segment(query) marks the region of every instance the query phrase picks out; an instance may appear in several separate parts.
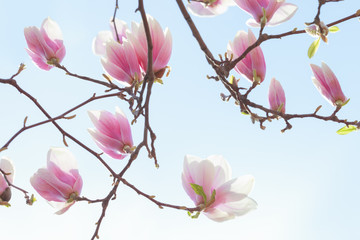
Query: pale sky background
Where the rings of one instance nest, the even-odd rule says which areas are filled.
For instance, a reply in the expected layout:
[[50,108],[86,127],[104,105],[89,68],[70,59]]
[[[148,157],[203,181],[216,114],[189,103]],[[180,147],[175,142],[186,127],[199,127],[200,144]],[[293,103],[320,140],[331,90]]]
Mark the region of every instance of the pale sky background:
[[[169,64],[172,68],[170,76],[164,79],[164,85],[154,85],[151,103],[151,124],[157,135],[156,147],[160,166],[157,170],[143,151],[125,176],[128,181],[160,201],[192,207],[193,203],[182,188],[181,177],[184,154],[206,157],[213,154],[221,154],[230,162],[234,177],[246,174],[255,175],[256,183],[250,196],[258,202],[258,209],[244,216],[219,224],[202,215],[196,220],[190,219],[185,211],[162,209],[123,185],[119,187],[116,201],[111,202],[100,230],[100,240],[130,239],[208,239],[281,240],[360,239],[359,225],[360,207],[360,168],[358,147],[359,133],[340,136],[335,133],[343,125],[311,119],[291,121],[293,129],[282,134],[283,120],[266,123],[267,128],[264,132],[246,116],[242,115],[232,101],[225,103],[219,97],[225,90],[220,83],[206,79],[206,75],[213,75],[213,70],[206,62],[174,0],[147,0],[145,4],[146,10],[159,21],[163,28],[169,27],[173,37],[173,52]],[[109,20],[113,13],[115,1],[76,0],[54,1],[50,0],[14,1],[0,0],[0,29],[2,34],[0,48],[0,78],[7,78],[16,72],[19,64],[23,62],[28,67],[17,79],[20,86],[37,98],[53,117],[89,98],[93,93],[102,94],[105,88],[67,76],[56,68],[48,72],[38,69],[31,61],[25,50],[26,44],[22,29],[28,26],[39,26],[48,15],[62,28],[67,53],[62,63],[72,72],[100,79],[103,72],[99,57],[93,55],[91,48],[92,41],[99,31],[109,30]],[[320,64],[325,61],[339,78],[344,94],[352,100],[339,112],[339,117],[359,121],[360,87],[358,72],[360,49],[358,43],[360,29],[358,20],[354,19],[338,25],[340,32],[329,35],[329,45],[322,42],[318,52],[312,60],[307,59],[307,49],[314,39],[306,34],[265,42],[262,46],[267,65],[266,79],[249,97],[256,102],[268,106],[267,93],[272,76],[281,82],[287,97],[286,109],[288,113],[312,113],[318,105],[324,105],[319,114],[330,115],[334,109],[321,96],[312,84],[309,63]],[[49,124],[22,133],[0,156],[9,156],[16,166],[15,184],[37,195],[38,201],[31,207],[26,205],[21,192],[13,191],[12,208],[1,207],[1,239],[11,240],[28,239],[90,239],[101,211],[100,204],[89,205],[85,202],[76,203],[68,212],[60,216],[54,214],[54,209],[36,193],[28,180],[38,168],[45,166],[47,152],[50,146],[63,147],[61,135],[53,125]],[[29,124],[44,120],[44,116],[30,101],[9,85],[0,85],[0,145],[4,144],[22,125],[26,115]],[[193,18],[213,55],[225,53],[228,41],[233,39],[238,31],[248,29],[245,23],[249,16],[235,5],[223,15],[213,18]],[[94,157],[68,139],[71,150],[77,159],[84,186],[81,195],[94,199],[103,197],[110,191],[112,179],[108,177],[108,172]],[[58,122],[61,126],[87,145],[100,152],[86,130],[92,125],[86,111],[103,109],[113,112],[118,105],[129,116],[128,104],[115,98],[94,102],[76,111],[77,118]],[[269,33],[280,33],[296,28],[303,29],[305,21],[311,21],[316,13],[317,0],[291,1],[300,7],[291,20],[276,27],[265,29]],[[348,0],[340,3],[328,3],[323,7],[321,19],[327,23],[354,13],[360,6],[357,0]],[[120,8],[117,17],[129,23],[140,20],[140,14],[135,12],[137,1],[119,1]],[[119,173],[128,160],[114,160],[104,155],[107,162]],[[136,145],[142,139],[142,121],[133,127],[133,137]],[[241,78],[240,86],[249,87],[250,83]]]

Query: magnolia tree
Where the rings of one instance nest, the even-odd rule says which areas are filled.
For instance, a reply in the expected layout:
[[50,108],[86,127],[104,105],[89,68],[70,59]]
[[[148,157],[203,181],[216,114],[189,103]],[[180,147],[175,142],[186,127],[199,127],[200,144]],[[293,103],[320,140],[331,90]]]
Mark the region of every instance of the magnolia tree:
[[[43,71],[63,71],[66,77],[85,81],[91,89],[96,84],[104,89],[81,102],[76,102],[65,111],[54,113],[26,89],[19,80],[27,67],[22,62],[11,77],[2,76],[0,84],[10,86],[26,97],[23,101],[30,101],[44,116],[43,120],[32,122],[26,116],[21,127],[3,143],[0,150],[3,156],[0,163],[0,204],[9,208],[16,192],[23,192],[27,205],[36,205],[39,198],[43,198],[55,208],[56,214],[71,214],[71,209],[84,202],[92,203],[86,207],[102,206],[93,232],[88,234],[90,239],[100,238],[102,223],[113,200],[120,201],[118,195],[124,197],[119,186],[124,185],[161,209],[168,208],[187,212],[190,218],[197,218],[203,214],[212,221],[223,222],[244,215],[256,209],[258,205],[251,195],[255,180],[253,175],[232,176],[231,166],[222,155],[200,157],[188,154],[184,156],[183,167],[179,172],[184,190],[194,204],[190,206],[163,201],[154,195],[147,193],[126,178],[126,174],[137,159],[147,156],[158,169],[162,160],[158,156],[157,139],[161,137],[151,123],[151,110],[150,103],[156,88],[166,88],[167,82],[171,80],[171,70],[169,63],[173,50],[173,41],[182,41],[173,37],[172,33],[183,29],[169,29],[166,22],[160,22],[145,8],[142,0],[138,1],[135,11],[142,19],[137,22],[117,16],[122,4],[116,0],[109,26],[107,30],[99,29],[92,42],[92,50],[103,69],[101,77],[81,75],[73,72],[62,61],[72,53],[66,53],[66,42],[72,41],[70,36],[63,37],[63,28],[53,19],[45,15],[42,23],[37,26],[29,26],[24,29],[24,38],[27,45],[25,50],[34,64]],[[189,1],[175,0],[177,7],[189,29],[183,38],[192,38],[198,45],[198,52],[188,53],[190,58],[192,54],[203,54],[212,71],[203,74],[225,90],[218,100],[233,103],[233,111],[240,111],[240,115],[264,130],[278,120],[284,123],[281,132],[288,132],[298,120],[310,119],[314,121],[333,122],[338,124],[338,134],[344,135],[360,128],[358,120],[339,117],[338,114],[350,100],[350,96],[344,94],[341,87],[341,73],[336,73],[324,62],[312,62],[307,66],[295,66],[293,71],[310,67],[312,74],[312,82],[318,91],[333,107],[333,112],[320,114],[321,104],[305,113],[298,113],[286,104],[286,96],[291,97],[282,86],[283,80],[267,76],[266,71],[272,66],[266,60],[262,45],[272,40],[307,34],[316,38],[299,58],[313,58],[322,42],[328,42],[328,34],[339,31],[339,26],[344,22],[358,18],[360,11],[349,10],[348,14],[328,22],[322,20],[321,9],[329,3],[341,5],[340,0],[318,0],[312,19],[304,19],[304,29],[293,28],[289,31],[275,34],[267,33],[271,28],[291,20],[298,10],[296,2],[275,0],[195,0]],[[47,155],[43,151],[43,161],[33,162],[40,168],[34,173],[28,173],[32,189],[26,189],[14,179],[15,167],[22,168],[21,160],[5,155],[26,131],[34,133],[44,125],[51,125],[61,134],[63,146],[54,147],[54,143],[48,142],[49,148]],[[216,17],[227,12],[229,8],[236,9],[238,15],[251,15],[246,22],[248,29],[240,29],[228,43],[227,47],[215,57],[215,53],[209,49],[194,18]],[[110,174],[111,182],[104,180],[109,191],[103,196],[92,198],[93,193],[81,191],[84,185],[83,176],[87,174],[86,166],[78,167],[77,160],[71,152],[75,145],[91,155],[92,160],[100,163],[98,171],[104,171]],[[74,121],[81,112],[86,112],[93,126],[76,123],[78,128],[86,129],[97,147],[92,147],[62,126],[64,120]],[[89,109],[88,105],[106,98],[114,98],[112,111]],[[269,104],[264,104],[251,94],[262,87],[267,80],[269,84],[267,97]],[[123,161],[121,168],[113,167],[112,161]],[[134,134],[133,127],[142,128]],[[241,80],[248,79],[250,86]],[[211,116],[210,111],[208,116],[202,116],[205,120]],[[234,147],[238,147],[236,143],[228,142]],[[309,93],[300,93],[303,97]],[[174,71],[179,66],[172,66]]]

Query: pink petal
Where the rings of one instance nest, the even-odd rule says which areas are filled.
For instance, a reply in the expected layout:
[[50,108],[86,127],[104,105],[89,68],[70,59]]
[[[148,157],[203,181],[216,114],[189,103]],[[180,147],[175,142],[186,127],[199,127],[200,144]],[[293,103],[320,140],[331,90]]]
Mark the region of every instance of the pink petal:
[[95,142],[98,146],[99,148],[112,157],[116,159],[122,159],[124,158],[128,155],[123,151],[124,145],[123,143],[115,139],[110,138],[105,135],[102,134],[97,131],[92,129],[88,129],[89,132],[92,136]]
[[274,77],[271,81],[269,89],[269,93],[268,95],[270,107],[273,110],[277,111],[280,106],[283,105],[280,112],[285,113],[285,102],[286,104],[285,94],[283,89],[280,83]]
[[329,87],[329,90],[334,100],[340,100],[344,102],[347,100],[342,91],[339,83],[337,78],[330,68],[328,66],[326,63],[322,62],[322,67],[325,78]]
[[111,113],[107,111],[88,111],[88,114],[94,125],[98,131],[107,136],[111,138],[120,139],[121,139],[120,126],[118,119]]
[[38,55],[34,53],[30,50],[29,49],[25,49],[31,58],[35,65],[41,69],[48,71],[49,70],[52,68],[54,67],[52,66],[47,64],[47,60],[42,56]]
[[120,82],[126,87],[127,87],[131,86],[132,82],[131,76],[127,73],[121,68],[111,62],[107,59],[101,59],[101,62],[104,69],[108,74]]
[[116,109],[115,116],[119,126],[120,126],[119,131],[121,138],[121,139],[125,146],[126,145],[127,145],[131,147],[133,146],[133,140],[132,138],[131,127],[128,120],[125,115],[121,110],[120,108],[116,107]]
[[[260,82],[263,82],[265,78],[266,70],[266,65],[263,53],[261,48],[259,46],[254,49],[250,51],[250,56],[252,64],[252,70],[255,69],[256,71],[257,77],[260,77]],[[256,38],[250,29],[249,28],[248,35],[248,39],[249,43],[248,44],[249,46],[255,43],[257,39]]]
[[118,43],[114,41],[108,42],[106,48],[106,58],[102,60],[102,64],[106,71],[112,76],[120,81],[123,81],[128,83],[132,83],[133,79],[141,80],[141,72],[136,55],[136,53],[132,45],[126,40],[124,40],[123,44]]
[[160,70],[166,67],[169,61],[171,55],[172,47],[172,37],[170,32],[167,27],[165,30],[165,39],[163,45],[162,45],[160,50],[157,54],[156,58],[153,63],[153,68],[155,73]]
[[263,16],[262,7],[256,0],[234,0],[234,1],[238,6],[249,14],[255,18],[253,19],[259,20],[259,16]]
[[32,176],[30,180],[31,184],[38,193],[44,198],[49,201],[66,201],[70,196],[73,191],[71,186],[68,185],[64,183],[59,180],[51,173],[46,169],[42,168],[43,169],[40,169]]
[[198,164],[200,163],[202,159],[196,156],[188,155],[186,155],[184,159],[183,170],[182,178],[182,182],[184,189],[188,195],[194,202],[196,205],[198,200],[197,196],[191,186],[190,183],[195,183],[194,177],[197,173]]

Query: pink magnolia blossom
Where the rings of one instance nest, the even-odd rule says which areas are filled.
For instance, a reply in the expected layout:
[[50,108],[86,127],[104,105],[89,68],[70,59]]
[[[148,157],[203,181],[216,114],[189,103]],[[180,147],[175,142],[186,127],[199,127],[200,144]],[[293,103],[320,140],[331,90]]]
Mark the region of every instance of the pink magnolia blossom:
[[[235,70],[246,78],[251,82],[255,81],[258,83],[264,82],[266,70],[266,65],[263,53],[260,46],[258,46],[249,52],[244,59],[243,59],[235,66]],[[230,41],[228,45],[228,53],[229,55],[233,54],[233,59],[234,59],[242,55],[245,50],[251,45],[257,41],[256,38],[250,29],[247,33],[243,31],[239,31],[232,42]]]
[[268,96],[270,105],[270,108],[275,111],[279,111],[283,113],[285,113],[285,108],[286,100],[284,91],[279,81],[278,81],[274,78],[271,79]]
[[337,78],[330,68],[329,69],[328,65],[323,62],[322,63],[321,67],[318,66],[313,64],[310,64],[312,70],[315,76],[315,77],[312,78],[314,84],[319,91],[325,99],[335,106],[343,106],[348,100],[343,93]]
[[[6,180],[3,174],[0,173],[0,204],[4,203],[3,202],[7,203],[10,200],[11,196],[11,191],[7,181]],[[6,176],[7,180],[11,183],[13,183],[14,179],[14,167],[12,162],[9,158],[5,157],[4,156],[1,160],[0,164],[0,168],[3,172],[7,174]]]
[[131,130],[130,125],[126,117],[122,111],[117,107],[114,115],[107,111],[88,111],[89,116],[95,126],[96,129],[87,129],[92,136],[97,145],[107,154],[116,159],[122,159],[126,157],[132,151],[133,147],[133,142]]
[[82,179],[79,173],[76,160],[69,150],[65,148],[57,148],[53,147],[48,151],[47,158],[47,168],[40,168],[30,179],[31,184],[37,192],[53,206],[59,210],[55,214],[61,214],[67,211],[75,202],[77,197],[80,195],[83,183]]
[[253,17],[254,18],[247,21],[247,26],[258,27],[267,25],[270,26],[274,26],[286,21],[290,19],[294,15],[298,8],[295,4],[285,3],[285,0],[234,0],[237,5]]
[[[222,156],[216,155],[210,156],[206,159],[202,159],[196,156],[186,155],[184,162],[184,168],[182,176],[182,183],[186,192],[196,205],[201,208],[206,216],[215,221],[220,222],[234,218],[236,216],[240,216],[245,214],[251,210],[256,209],[257,203],[252,199],[248,197],[248,195],[252,189],[254,184],[254,177],[250,175],[245,175],[231,180],[231,169],[227,161]],[[191,185],[192,183],[202,187],[207,199],[207,203],[204,202],[204,197],[197,195]],[[215,198],[213,202],[210,201],[211,197],[215,192]]]
[[[170,32],[168,28],[163,31],[159,23],[151,16],[147,14],[147,20],[149,25],[151,38],[153,45],[153,71],[157,77],[161,78],[169,61],[171,55],[172,47],[172,37]],[[146,73],[147,69],[148,57],[148,52],[147,41],[144,27],[143,23],[140,24],[132,22],[132,31],[128,34],[128,38],[132,43],[136,52],[141,67]]]
[[106,45],[106,54],[101,60],[103,67],[108,74],[119,81],[126,86],[129,86],[142,80],[142,72],[139,65],[137,56],[134,48],[132,44],[127,40],[123,40],[122,44],[111,39]]
[[187,5],[188,11],[197,16],[204,17],[210,17],[214,16],[219,15],[225,12],[229,6],[231,6],[235,5],[234,1],[232,0],[204,0],[204,2],[200,2],[192,1]]
[[[116,29],[117,31],[115,31],[114,23],[113,23],[111,18],[110,23],[110,27],[111,31],[103,31],[99,32],[95,38],[94,37],[92,48],[95,55],[99,55],[102,56],[106,55],[106,44],[112,40],[117,41],[122,44],[123,43],[123,39],[126,39],[126,32],[128,29],[126,22],[123,21],[116,18],[115,19]],[[118,36],[116,36],[116,32],[118,33]]]
[[48,17],[48,18],[44,20],[40,29],[34,26],[25,28],[24,33],[25,37],[28,47],[26,50],[32,59],[35,64],[40,68],[44,70],[50,70],[54,64],[59,63],[63,60],[66,52],[65,47],[63,43],[62,33],[58,24]]

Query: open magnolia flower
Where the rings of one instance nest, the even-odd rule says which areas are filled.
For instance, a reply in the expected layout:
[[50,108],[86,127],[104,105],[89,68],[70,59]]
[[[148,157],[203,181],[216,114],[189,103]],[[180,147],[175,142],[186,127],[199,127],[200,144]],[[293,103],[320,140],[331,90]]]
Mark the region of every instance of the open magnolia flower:
[[201,2],[195,1],[190,1],[188,5],[187,6],[188,10],[193,14],[197,16],[204,17],[210,17],[222,14],[223,13],[227,10],[229,6],[231,6],[235,5],[234,1],[232,0],[205,0]]
[[[95,55],[105,56],[106,52],[106,44],[112,40],[117,41],[122,44],[123,43],[123,39],[126,39],[126,32],[128,29],[126,22],[123,21],[116,18],[115,19],[116,31],[115,31],[114,23],[113,23],[111,18],[110,23],[110,31],[103,31],[99,32],[95,38],[94,37],[92,48]],[[116,37],[116,32],[117,32],[118,35]]]
[[[160,25],[156,20],[156,19],[149,15],[147,15],[147,19],[150,30],[151,40],[152,38],[153,49],[152,53],[153,57],[153,70],[156,77],[161,78],[164,73],[170,58],[172,49],[172,37],[170,32],[168,28],[163,31]],[[142,69],[146,72],[147,71],[148,57],[148,52],[147,41],[144,26],[142,21],[140,24],[133,22],[132,25],[131,32],[128,32],[128,39],[133,45],[137,55],[139,63]]]
[[41,168],[31,177],[30,181],[35,190],[55,208],[59,209],[55,214],[61,214],[67,211],[75,202],[77,197],[80,195],[83,183],[82,179],[79,173],[76,160],[69,150],[65,148],[57,148],[53,147],[48,151],[47,160],[47,168]]
[[285,3],[285,0],[234,0],[237,5],[253,17],[254,18],[247,21],[247,26],[258,27],[267,25],[270,26],[274,26],[286,21],[290,19],[294,15],[298,8],[295,4]]
[[48,18],[44,20],[40,29],[34,26],[25,28],[24,31],[25,38],[27,42],[28,48],[26,50],[32,59],[35,64],[40,68],[44,70],[50,70],[55,63],[60,64],[64,57],[66,52],[65,47],[63,43],[62,33],[60,28],[57,23],[48,17]]
[[[266,69],[266,65],[263,53],[260,46],[258,46],[249,52],[241,61],[236,64],[235,69],[238,73],[242,75],[246,78],[251,82],[255,82],[260,83],[264,81],[265,77]],[[232,42],[230,41],[228,45],[228,54],[229,56],[233,55],[233,59],[237,58],[243,54],[246,49],[257,41],[256,38],[250,29],[247,33],[243,31],[239,31]]]
[[286,100],[284,91],[279,81],[278,81],[274,78],[271,79],[269,90],[268,97],[270,105],[270,108],[275,111],[282,112],[280,113],[285,113],[285,108]]
[[251,210],[256,209],[257,203],[252,199],[248,197],[248,195],[252,189],[254,184],[254,177],[250,175],[245,175],[231,180],[231,169],[227,161],[221,156],[217,155],[209,156],[205,160],[195,156],[185,155],[184,168],[182,176],[182,183],[186,192],[193,201],[197,207],[200,207],[206,216],[215,221],[220,222],[234,218],[236,216],[240,216],[245,214]]
[[328,102],[334,106],[336,106],[340,107],[344,105],[349,101],[343,93],[340,85],[337,78],[330,68],[329,69],[328,65],[323,62],[322,63],[321,67],[318,66],[313,64],[310,64],[312,70],[315,76],[315,77],[312,78],[314,84],[321,94]]
[[[11,198],[11,191],[10,187],[3,174],[1,172],[0,175],[0,205],[8,205],[8,202]],[[6,157],[2,157],[0,164],[0,168],[6,175],[7,180],[11,183],[13,183],[14,179],[14,167],[12,162],[10,159]]]
[[87,129],[100,149],[110,156],[115,159],[121,159],[125,158],[128,154],[132,152],[134,147],[130,125],[124,113],[117,107],[116,110],[115,115],[107,111],[88,111],[89,116],[95,126],[96,129]]

